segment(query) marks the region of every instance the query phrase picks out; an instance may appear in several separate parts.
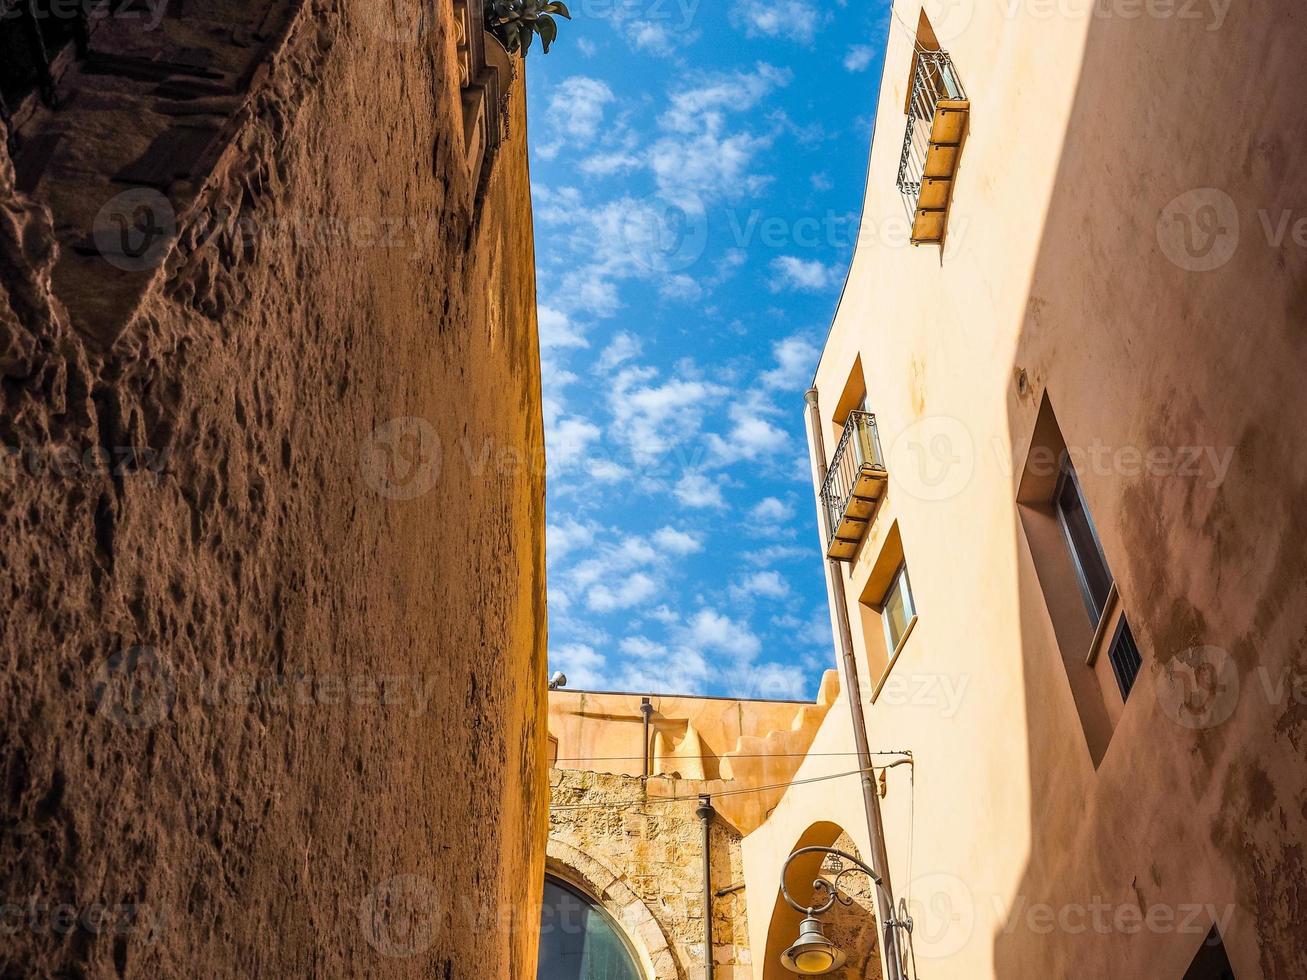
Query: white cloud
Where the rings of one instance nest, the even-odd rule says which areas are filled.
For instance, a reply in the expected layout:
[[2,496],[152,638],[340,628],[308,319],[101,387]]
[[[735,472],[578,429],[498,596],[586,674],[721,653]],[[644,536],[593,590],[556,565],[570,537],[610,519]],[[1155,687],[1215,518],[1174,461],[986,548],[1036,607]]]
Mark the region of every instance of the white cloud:
[[728,392],[723,386],[680,374],[662,383],[651,383],[655,373],[649,368],[629,367],[620,371],[613,380],[609,397],[612,420],[609,430],[611,439],[626,446],[634,459],[641,464],[651,463],[673,448],[694,438],[699,431],[704,417],[712,412]]
[[606,107],[616,100],[610,87],[602,81],[584,76],[573,76],[558,83],[554,88],[545,117],[557,140],[561,136],[578,143],[590,141],[596,137],[604,120]]
[[739,601],[752,601],[760,598],[769,599],[783,599],[790,594],[789,585],[779,572],[772,570],[754,572],[731,586],[732,597]]
[[687,641],[696,648],[712,650],[731,655],[738,661],[749,661],[761,651],[761,642],[744,622],[732,619],[710,608],[702,608],[692,617],[686,629]]
[[792,256],[783,256],[773,260],[770,267],[774,277],[771,284],[772,292],[779,292],[787,288],[800,291],[819,292],[833,287],[839,283],[842,273],[838,266],[824,264],[818,260],[807,260]]
[[542,305],[538,309],[539,337],[541,348],[546,350],[561,348],[583,348],[589,346],[583,334],[567,314],[550,306]]
[[578,416],[559,419],[547,430],[546,437],[549,467],[560,470],[575,466],[583,460],[592,444],[599,439],[601,432],[598,426],[584,418]]
[[809,43],[813,38],[819,25],[818,10],[809,0],[772,0],[766,3],[760,3],[755,0],[736,0],[732,13],[732,21],[745,29],[747,36],[783,37]]
[[611,484],[620,482],[630,477],[630,468],[614,460],[606,459],[592,459],[587,462],[586,471],[591,478],[601,483]]
[[748,111],[777,88],[789,84],[791,73],[760,62],[753,70],[699,76],[691,85],[671,94],[668,108],[659,117],[659,126],[668,134],[655,142],[649,152],[650,165],[663,197],[691,210],[699,201],[759,192],[771,179],[751,171],[756,157],[772,143],[772,133],[727,132],[727,114]]
[[703,289],[695,278],[685,274],[675,274],[663,279],[659,285],[659,295],[666,299],[688,302],[695,302],[703,296]]
[[728,466],[741,461],[749,461],[773,455],[789,446],[789,438],[785,431],[764,418],[758,410],[755,400],[748,402],[734,402],[727,413],[731,424],[725,436],[714,433],[709,434],[706,439],[713,465]]
[[750,517],[754,522],[762,524],[778,524],[791,520],[794,515],[793,507],[776,497],[770,496],[764,498],[750,510]]
[[848,50],[843,61],[844,68],[850,72],[861,72],[870,66],[875,57],[876,50],[868,45],[853,45]]
[[751,72],[741,71],[700,76],[694,84],[671,94],[669,107],[658,119],[663,129],[690,134],[705,131],[721,131],[726,111],[744,111],[750,109],[777,88],[787,86],[792,78],[790,71],[759,62]]
[[628,29],[628,38],[637,49],[659,54],[671,53],[675,49],[675,45],[668,30],[664,25],[648,20],[633,22]]
[[674,492],[675,498],[685,506],[700,509],[708,508],[717,509],[725,507],[725,501],[722,495],[720,483],[700,472],[686,472],[676,485]]
[[624,638],[620,646],[621,651],[628,659],[618,685],[626,690],[679,693],[691,693],[702,690],[712,674],[709,665],[701,651],[685,645],[664,645],[639,635]]
[[679,556],[683,556],[702,551],[702,543],[698,537],[671,527],[663,527],[654,533],[653,540],[656,546],[662,551]]
[[597,584],[587,594],[587,607],[596,612],[610,612],[620,609],[626,609],[641,604],[654,596],[658,591],[658,586],[654,579],[642,572],[636,572],[622,578],[613,585]]
[[642,354],[642,346],[640,340],[631,333],[623,331],[616,334],[601,354],[596,365],[597,370],[605,373],[610,371],[622,363]]
[[595,153],[582,160],[580,168],[583,173],[594,176],[605,177],[638,169],[643,164],[641,157],[627,150],[615,149]]
[[775,389],[806,390],[812,380],[821,351],[807,338],[801,335],[792,335],[773,344],[773,353],[777,367],[764,373],[760,379],[766,387]]
[[605,674],[606,658],[587,644],[573,643],[552,647],[548,653],[551,670],[561,670],[567,677],[569,687],[584,689],[602,689],[607,684]]
[[593,543],[598,527],[591,523],[585,523],[569,518],[559,523],[548,523],[546,530],[547,553],[551,561],[560,560],[568,554],[580,549],[589,547]]
[[750,667],[744,678],[747,695],[752,697],[786,699],[797,699],[804,698],[808,687],[808,679],[802,667],[795,664],[766,663]]

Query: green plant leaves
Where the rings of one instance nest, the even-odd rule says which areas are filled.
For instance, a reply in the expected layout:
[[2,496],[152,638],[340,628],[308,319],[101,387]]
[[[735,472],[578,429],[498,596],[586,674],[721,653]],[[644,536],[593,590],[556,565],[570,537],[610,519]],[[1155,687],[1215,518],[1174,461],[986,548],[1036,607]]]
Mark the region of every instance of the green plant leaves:
[[558,25],[552,14],[571,20],[571,14],[565,3],[560,0],[491,0],[486,8],[486,26],[504,45],[509,52],[522,51],[523,55],[528,51],[536,33],[540,36],[544,52],[547,53],[558,34]]

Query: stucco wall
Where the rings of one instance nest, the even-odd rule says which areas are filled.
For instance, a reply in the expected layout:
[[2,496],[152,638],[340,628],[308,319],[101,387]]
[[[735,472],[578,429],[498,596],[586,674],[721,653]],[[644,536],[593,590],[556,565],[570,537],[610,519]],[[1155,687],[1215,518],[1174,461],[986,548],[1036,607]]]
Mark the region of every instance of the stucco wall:
[[[1300,12],[1288,5],[927,4],[972,100],[946,247],[908,247],[896,179],[917,2],[895,3],[859,248],[817,377],[826,424],[858,357],[891,471],[887,499],[844,584],[859,646],[866,644],[857,604],[897,521],[921,617],[874,704],[875,677],[863,677],[872,748],[911,748],[916,768],[891,771],[884,811],[897,893],[913,884],[916,960],[930,977],[1182,977],[1215,918],[1239,978],[1298,977],[1307,958],[1300,922],[1306,781],[1301,763],[1303,646],[1307,609],[1301,548],[1305,470],[1301,285],[1307,254],[1290,236],[1274,243],[1264,229],[1295,213],[1304,181]],[[1108,451],[1079,474],[1145,665],[1098,766],[1090,753],[1016,496],[1042,397],[1050,397],[1068,445]],[[1146,470],[1143,453],[1201,447],[1197,469]],[[786,800],[813,820],[825,811],[823,794],[797,786]]]
[[[135,312],[95,336],[118,336],[106,350],[73,327],[51,282],[50,220],[40,193],[16,194],[12,169],[0,158],[0,369],[0,441],[9,449],[0,489],[0,768],[4,774],[0,973],[116,976],[533,976],[539,894],[520,885],[542,875],[545,839],[543,469],[523,80],[511,98],[510,135],[477,219],[458,142],[461,123],[449,4],[414,37],[390,27],[369,2],[307,3],[220,166],[201,188],[195,220],[240,216],[246,238],[182,233]],[[97,466],[94,448],[136,450],[136,467]],[[340,233],[363,224],[395,235]]]

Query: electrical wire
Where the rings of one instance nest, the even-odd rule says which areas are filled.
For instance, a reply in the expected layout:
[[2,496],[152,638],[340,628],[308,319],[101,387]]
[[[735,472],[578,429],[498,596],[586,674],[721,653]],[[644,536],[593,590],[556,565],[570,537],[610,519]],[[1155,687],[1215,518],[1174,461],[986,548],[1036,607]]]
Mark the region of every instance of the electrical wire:
[[873,767],[866,769],[860,768],[845,772],[762,786],[673,797],[661,797],[616,801],[601,801],[571,804],[551,804],[550,811],[587,809],[611,807],[626,807],[652,803],[696,802],[706,796],[712,799],[730,796],[762,792],[819,782],[874,771],[877,767]]
[[[664,757],[670,762],[697,759],[715,759],[722,760],[747,758],[834,757],[857,756],[857,751],[842,752],[748,753],[741,754],[729,753],[720,755],[710,754],[675,754]],[[643,760],[646,756],[592,756],[558,757],[554,762],[617,761]],[[911,754],[905,752],[874,752],[869,754],[875,756],[894,756]]]

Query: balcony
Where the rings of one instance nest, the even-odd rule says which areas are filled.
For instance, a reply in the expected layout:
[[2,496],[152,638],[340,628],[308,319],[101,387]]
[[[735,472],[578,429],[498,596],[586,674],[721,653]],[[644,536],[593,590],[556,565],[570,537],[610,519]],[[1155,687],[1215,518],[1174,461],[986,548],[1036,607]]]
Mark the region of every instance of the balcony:
[[898,186],[912,224],[911,240],[913,245],[943,242],[961,144],[966,130],[970,105],[948,54],[941,51],[919,51],[916,56],[907,112],[908,116],[898,176]]
[[883,494],[887,477],[874,414],[861,411],[852,411],[849,415],[821,491],[821,501],[826,513],[826,526],[829,534],[827,558],[839,561],[851,561],[869,528],[878,503]]

